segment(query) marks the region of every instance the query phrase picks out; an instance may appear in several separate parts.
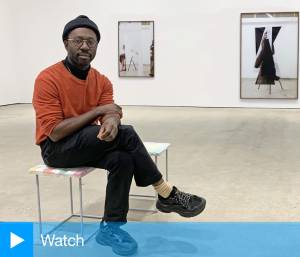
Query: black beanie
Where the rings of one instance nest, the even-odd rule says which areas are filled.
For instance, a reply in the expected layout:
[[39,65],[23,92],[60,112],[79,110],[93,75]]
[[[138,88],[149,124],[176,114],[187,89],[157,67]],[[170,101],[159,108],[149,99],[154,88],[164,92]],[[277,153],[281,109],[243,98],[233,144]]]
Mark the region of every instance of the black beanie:
[[96,24],[86,16],[85,15],[81,15],[76,18],[72,20],[66,24],[63,31],[62,38],[63,40],[67,39],[68,36],[71,31],[77,28],[83,27],[91,29],[95,32],[97,37],[97,41],[99,42],[101,37],[100,34],[99,30]]

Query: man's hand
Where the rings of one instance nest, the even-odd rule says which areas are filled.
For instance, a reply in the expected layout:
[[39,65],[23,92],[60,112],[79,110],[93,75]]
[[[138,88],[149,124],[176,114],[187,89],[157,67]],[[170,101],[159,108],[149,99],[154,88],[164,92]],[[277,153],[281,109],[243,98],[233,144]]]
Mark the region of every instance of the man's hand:
[[118,126],[121,120],[114,115],[106,118],[104,122],[102,124],[99,133],[97,137],[101,140],[108,142],[113,141],[117,135],[118,133]]

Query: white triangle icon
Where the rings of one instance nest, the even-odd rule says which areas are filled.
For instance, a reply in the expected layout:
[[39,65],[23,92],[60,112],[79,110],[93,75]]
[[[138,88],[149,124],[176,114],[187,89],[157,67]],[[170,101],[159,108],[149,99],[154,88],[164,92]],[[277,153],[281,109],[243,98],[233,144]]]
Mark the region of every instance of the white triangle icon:
[[10,235],[10,248],[12,248],[18,245],[23,242],[24,242],[24,239],[11,232]]

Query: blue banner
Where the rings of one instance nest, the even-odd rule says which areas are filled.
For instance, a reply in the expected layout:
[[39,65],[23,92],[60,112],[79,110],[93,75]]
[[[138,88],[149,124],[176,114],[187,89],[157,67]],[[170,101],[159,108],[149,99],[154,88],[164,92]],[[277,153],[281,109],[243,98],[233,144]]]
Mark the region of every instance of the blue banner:
[[[243,222],[171,222],[129,222],[120,228],[128,233],[136,240],[138,247],[134,256],[169,257],[194,257],[198,256],[217,257],[300,257],[300,223],[294,222],[251,222],[247,223]],[[41,235],[39,223],[11,223],[1,222],[0,227],[0,257],[63,257],[68,256],[77,257],[106,257],[117,256],[110,246],[99,244],[95,239],[99,232],[99,222],[91,223],[84,222],[83,226],[78,222],[67,222],[60,226],[56,223],[43,222]]]

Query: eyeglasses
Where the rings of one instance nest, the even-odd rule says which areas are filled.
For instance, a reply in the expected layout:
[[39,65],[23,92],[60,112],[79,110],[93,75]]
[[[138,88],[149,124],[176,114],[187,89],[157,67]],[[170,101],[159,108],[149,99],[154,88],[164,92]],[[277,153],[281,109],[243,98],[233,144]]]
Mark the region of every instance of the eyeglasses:
[[86,43],[87,44],[89,48],[96,48],[98,44],[98,42],[96,40],[92,39],[88,39],[74,38],[71,38],[67,39],[67,40],[72,42],[75,47],[80,48],[83,44],[85,41]]

